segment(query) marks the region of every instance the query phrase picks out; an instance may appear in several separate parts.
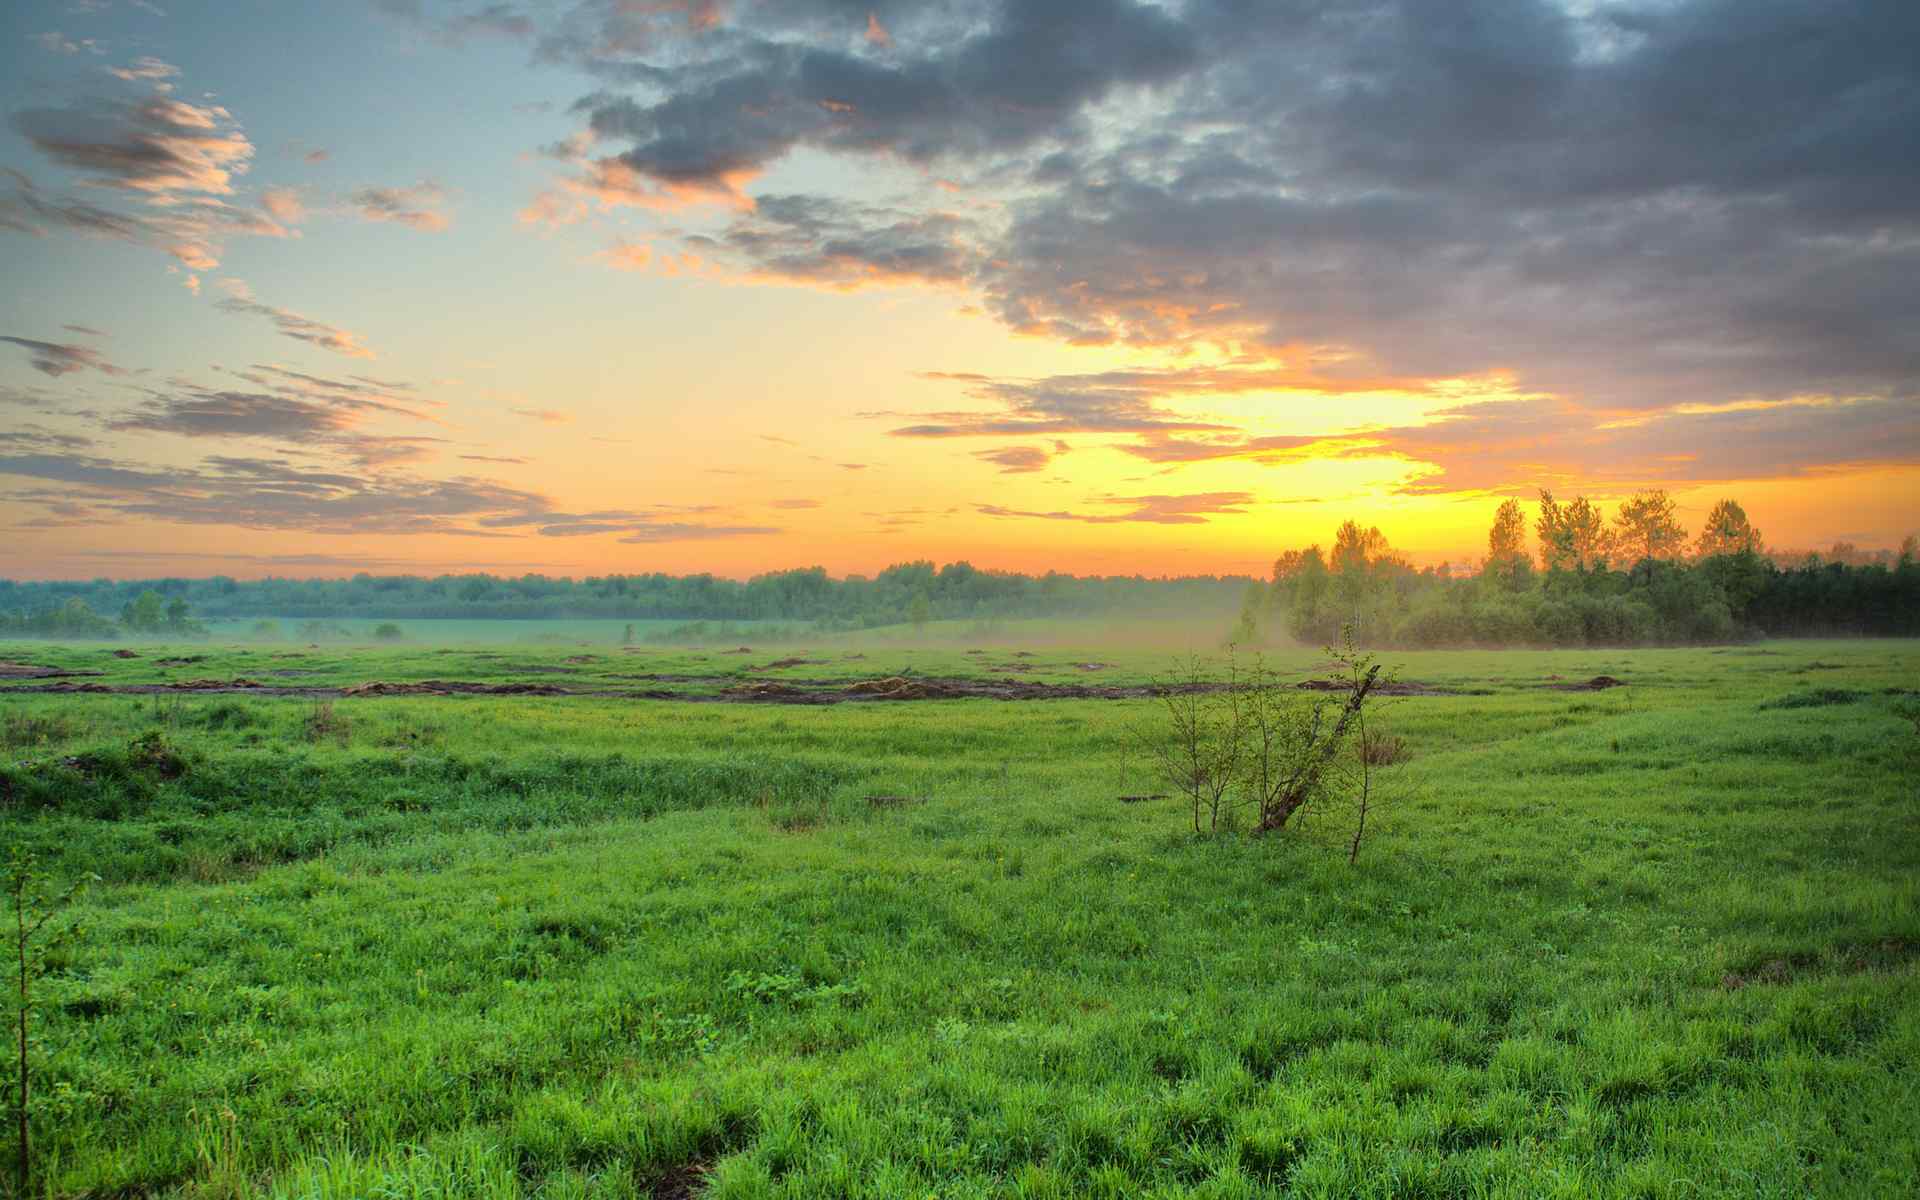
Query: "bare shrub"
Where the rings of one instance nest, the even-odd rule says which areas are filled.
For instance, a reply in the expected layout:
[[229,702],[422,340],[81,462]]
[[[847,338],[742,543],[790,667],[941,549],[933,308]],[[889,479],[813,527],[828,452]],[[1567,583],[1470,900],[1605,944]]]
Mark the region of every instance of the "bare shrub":
[[330,700],[316,702],[306,717],[303,726],[307,740],[315,744],[332,738],[343,746],[347,744],[351,733],[351,721],[344,715],[336,712],[334,703]]
[[1327,652],[1343,671],[1341,687],[1302,689],[1289,684],[1258,659],[1245,670],[1229,655],[1223,677],[1209,673],[1197,659],[1190,659],[1171,677],[1154,684],[1166,720],[1140,732],[1137,739],[1160,780],[1188,803],[1195,832],[1214,832],[1239,827],[1239,811],[1247,809],[1253,833],[1282,829],[1318,802],[1351,793],[1357,824],[1348,855],[1356,858],[1373,797],[1371,768],[1405,757],[1405,744],[1400,738],[1366,731],[1366,709],[1381,683],[1381,664],[1355,649],[1348,633],[1342,647]]
[[1213,680],[1197,657],[1190,657],[1172,677],[1153,684],[1166,716],[1166,724],[1141,730],[1138,741],[1155,771],[1175,793],[1187,798],[1195,832],[1218,832],[1240,773],[1248,725],[1240,677],[1230,657],[1226,682]]
[[1399,736],[1370,730],[1356,742],[1356,750],[1361,761],[1367,766],[1390,766],[1404,761],[1410,756],[1404,739]]

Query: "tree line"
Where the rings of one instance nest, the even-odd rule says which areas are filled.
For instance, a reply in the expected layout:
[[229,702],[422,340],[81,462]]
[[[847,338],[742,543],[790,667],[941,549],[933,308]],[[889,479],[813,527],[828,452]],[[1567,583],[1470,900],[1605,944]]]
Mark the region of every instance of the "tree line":
[[1330,551],[1317,544],[1284,553],[1275,561],[1269,582],[1248,587],[1231,640],[1250,645],[1279,630],[1307,644],[1330,644],[1347,625],[1364,644],[1418,647],[1526,645],[1629,645],[1722,642],[1757,636],[1920,635],[1920,546],[1910,534],[1896,554],[1865,555],[1843,542],[1829,554],[1772,554],[1737,500],[1720,500],[1695,534],[1688,535],[1667,492],[1649,488],[1624,501],[1610,517],[1584,495],[1564,502],[1542,489],[1531,523],[1520,501],[1508,499],[1495,510],[1485,559],[1461,572],[1447,564],[1416,570],[1379,530],[1348,521],[1336,533]]
[[[343,579],[168,578],[136,581],[34,582],[0,581],[0,636],[95,637],[162,632],[145,619],[156,602],[163,625],[174,606],[200,620],[272,618],[314,621],[339,620],[589,618],[731,622],[782,621],[830,632],[932,620],[1113,617],[1221,620],[1230,617],[1250,576],[1183,577],[1034,575],[974,568],[971,564],[918,561],[893,565],[873,576],[831,577],[820,567],[766,573],[741,582],[712,575],[611,575],[578,579],[540,575],[355,576]],[[137,622],[117,621],[104,614],[127,614],[131,605],[143,614]]]

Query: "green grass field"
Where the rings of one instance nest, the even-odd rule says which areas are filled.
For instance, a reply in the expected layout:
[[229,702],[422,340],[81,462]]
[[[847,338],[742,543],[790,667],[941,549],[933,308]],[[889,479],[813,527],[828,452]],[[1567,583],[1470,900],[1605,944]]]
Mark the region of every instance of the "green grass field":
[[[0,662],[74,674],[0,679],[0,824],[56,876],[101,875],[77,908],[86,925],[38,985],[35,1195],[361,1197],[1910,1196],[1920,1170],[1920,827],[1920,645],[1805,641],[1707,649],[1390,654],[1399,677],[1448,694],[1397,697],[1378,714],[1409,752],[1379,777],[1386,802],[1355,866],[1333,813],[1273,836],[1196,836],[1179,801],[1118,801],[1156,790],[1129,733],[1157,714],[1147,698],[740,703],[742,685],[786,680],[826,696],[873,677],[1135,686],[1168,667],[1172,649],[1138,641],[975,645],[951,630],[937,647],[892,634],[766,649],[587,646],[218,646],[0,644]],[[518,683],[583,694],[343,694],[359,684]],[[1318,651],[1272,656],[1301,679],[1326,672]],[[1628,687],[1559,690],[1602,673]]]

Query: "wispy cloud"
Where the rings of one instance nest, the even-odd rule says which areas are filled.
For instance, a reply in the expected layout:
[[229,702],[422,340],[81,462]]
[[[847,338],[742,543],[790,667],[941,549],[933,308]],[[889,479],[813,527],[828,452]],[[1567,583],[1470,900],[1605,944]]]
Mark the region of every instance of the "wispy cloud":
[[350,201],[359,215],[367,221],[393,223],[424,232],[443,232],[450,226],[450,218],[441,210],[446,200],[446,190],[432,181],[424,181],[410,187],[367,187],[352,193]]
[[264,317],[271,321],[282,336],[309,343],[349,357],[372,359],[377,355],[360,342],[358,336],[350,331],[299,314],[290,310],[266,304],[257,300],[244,280],[230,277],[219,281],[220,286],[229,294],[216,304],[222,311]]
[[97,349],[83,345],[54,343],[10,335],[0,336],[0,342],[8,342],[28,350],[30,365],[37,371],[54,378],[87,370],[115,376],[126,374],[124,370],[108,361]]
[[1097,504],[1126,507],[1128,511],[1117,513],[1090,513],[1059,510],[1045,512],[1018,510],[995,505],[976,505],[977,510],[985,515],[997,517],[1028,518],[1096,524],[1143,523],[1170,525],[1205,524],[1210,516],[1244,514],[1254,501],[1254,494],[1246,492],[1213,492],[1185,495],[1114,496],[1095,500]]

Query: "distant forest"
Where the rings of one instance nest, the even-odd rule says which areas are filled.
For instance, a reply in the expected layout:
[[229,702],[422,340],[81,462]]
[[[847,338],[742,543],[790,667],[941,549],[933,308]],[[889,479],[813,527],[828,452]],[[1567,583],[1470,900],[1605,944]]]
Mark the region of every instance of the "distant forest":
[[822,568],[778,571],[740,582],[708,575],[613,575],[576,580],[538,575],[357,576],[330,580],[186,578],[76,582],[0,582],[0,637],[202,636],[207,619],[301,620],[316,630],[339,620],[594,618],[696,622],[776,621],[800,631],[833,632],[939,620],[1120,618],[1219,623],[1228,641],[1247,646],[1284,639],[1331,645],[1348,625],[1363,644],[1383,646],[1636,645],[1723,642],[1761,636],[1920,636],[1920,549],[1911,535],[1898,552],[1865,553],[1842,543],[1828,552],[1786,556],[1768,550],[1736,501],[1718,503],[1696,536],[1683,529],[1665,492],[1646,491],[1623,503],[1611,517],[1583,497],[1564,503],[1543,491],[1531,523],[1520,502],[1508,500],[1496,511],[1484,559],[1466,568],[1411,566],[1379,529],[1344,523],[1329,549],[1314,545],[1281,554],[1266,582],[1242,575],[1182,577],[1030,575],[921,561],[894,565],[872,577],[830,578]]
[[1611,518],[1584,497],[1564,503],[1542,490],[1532,524],[1534,549],[1529,549],[1529,517],[1519,501],[1507,500],[1495,513],[1485,558],[1466,572],[1443,566],[1418,570],[1392,549],[1383,532],[1347,521],[1337,532],[1330,550],[1314,545],[1280,555],[1269,582],[1248,587],[1231,641],[1250,646],[1281,633],[1308,644],[1332,644],[1348,624],[1363,644],[1414,647],[1541,645],[1559,646],[1717,643],[1761,636],[1920,636],[1920,546],[1910,534],[1898,552],[1865,553],[1843,542],[1826,554],[1771,554],[1737,501],[1719,501],[1694,537],[1678,523],[1674,504],[1663,490],[1647,490],[1624,502]]
[[615,575],[577,580],[537,575],[354,576],[348,579],[240,581],[225,577],[76,582],[0,583],[0,636],[112,636],[114,626],[152,635],[186,631],[191,621],[242,618],[320,620],[599,618],[696,621],[781,621],[829,632],[933,620],[1108,617],[1230,620],[1251,576],[1161,578],[1029,575],[922,561],[894,565],[871,577],[830,578],[823,568],[778,571],[739,581],[707,575]]

